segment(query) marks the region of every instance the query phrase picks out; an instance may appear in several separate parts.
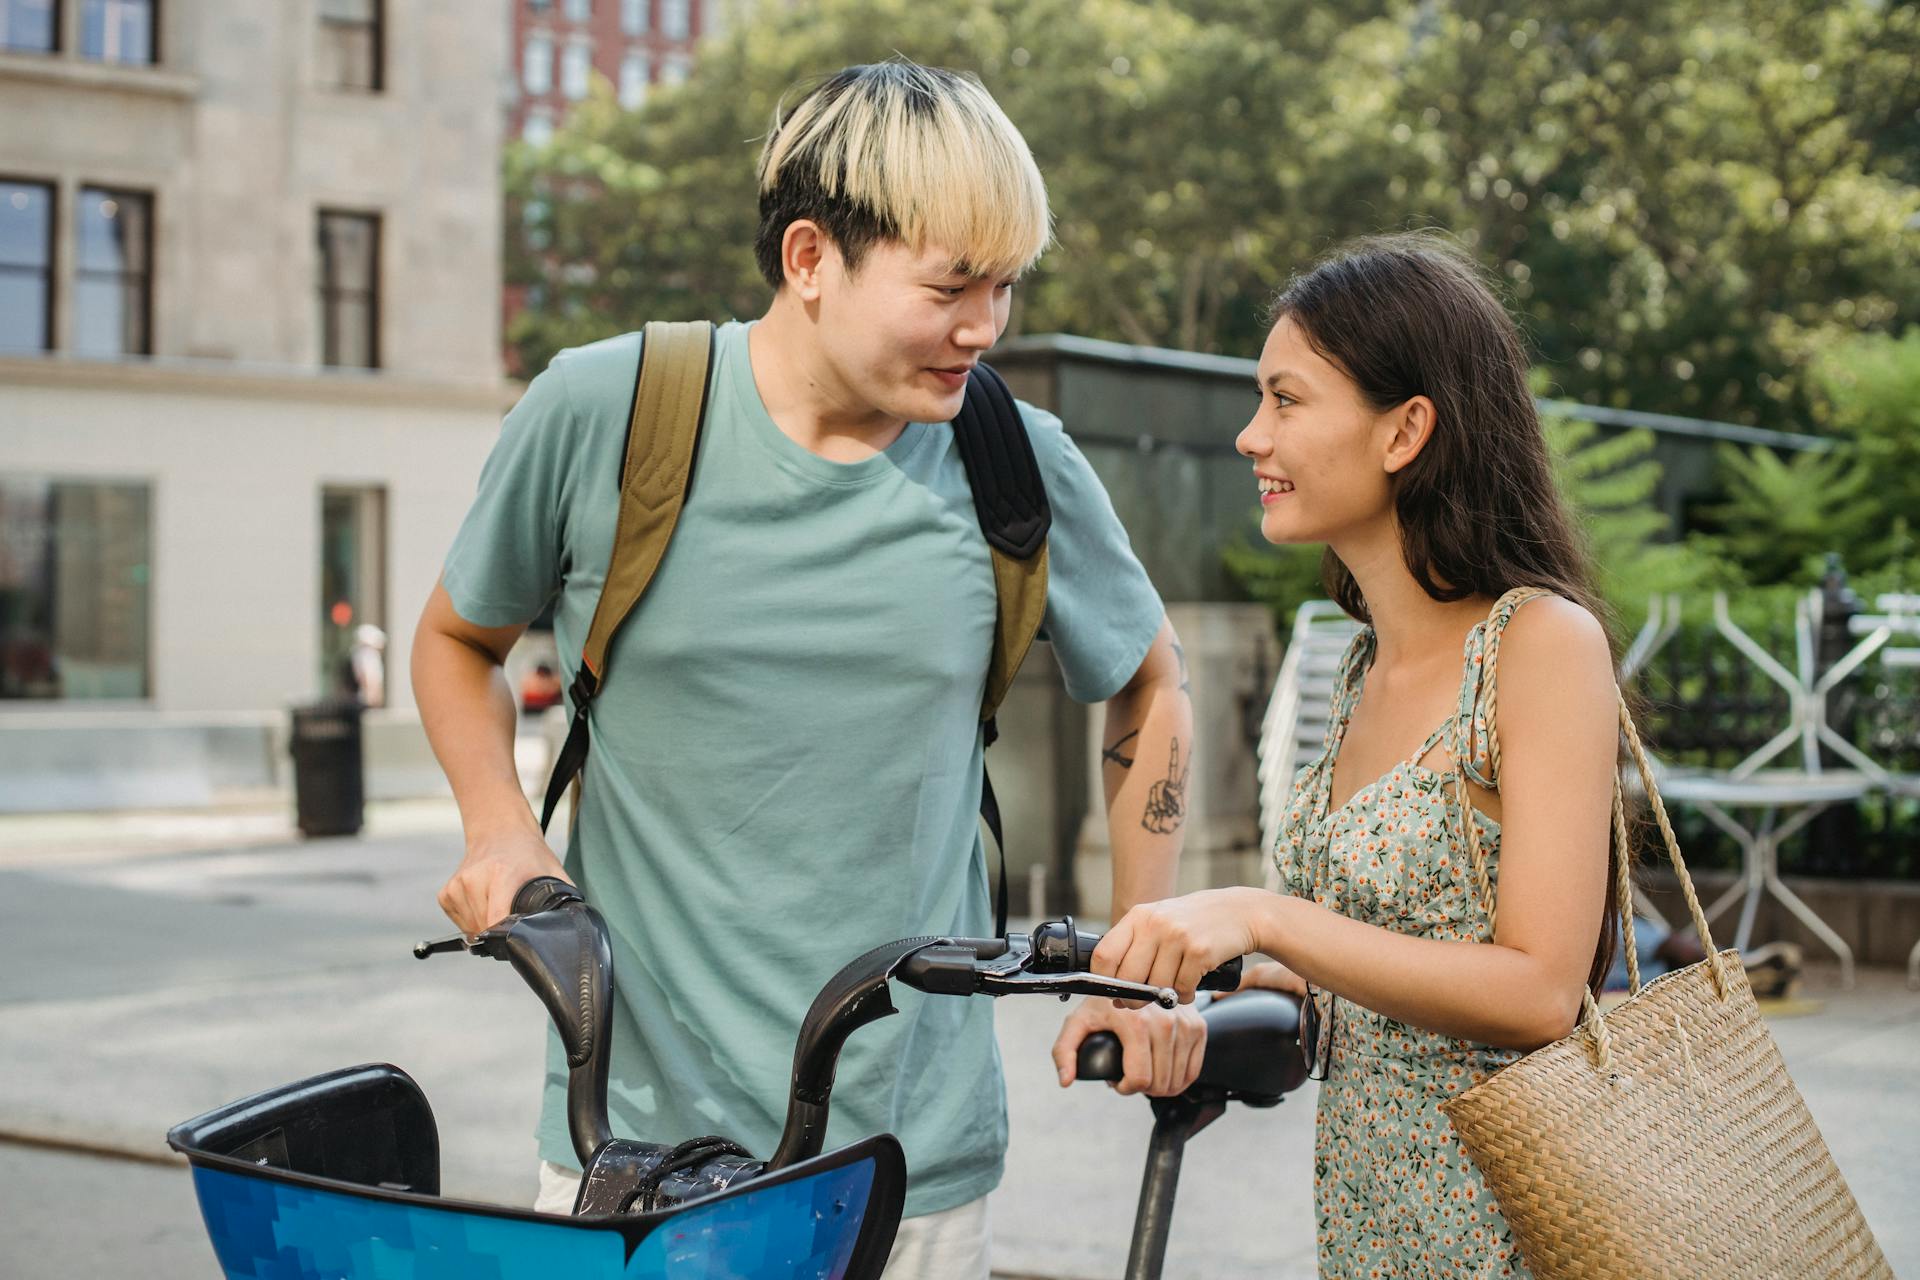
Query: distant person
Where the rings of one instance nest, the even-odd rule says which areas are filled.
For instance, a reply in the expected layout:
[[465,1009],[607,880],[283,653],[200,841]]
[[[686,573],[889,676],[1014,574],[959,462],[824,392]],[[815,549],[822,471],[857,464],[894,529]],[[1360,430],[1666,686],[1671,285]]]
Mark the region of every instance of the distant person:
[[334,697],[370,708],[385,706],[385,660],[386,634],[380,627],[369,624],[360,624],[354,628],[348,647],[341,655],[335,670]]
[[[1009,318],[1013,287],[1050,239],[1045,189],[1023,138],[975,79],[898,60],[842,70],[782,108],[761,152],[756,258],[774,297],[761,319],[718,328],[694,480],[660,570],[618,639],[619,659],[591,707],[592,743],[565,865],[555,860],[518,786],[501,661],[552,598],[559,654],[580,655],[610,557],[641,335],[633,332],[559,354],[510,414],[417,632],[411,667],[423,721],[463,812],[467,856],[440,896],[449,917],[471,933],[506,915],[514,890],[535,875],[565,876],[606,915],[616,962],[611,1101],[616,1131],[667,1143],[720,1132],[765,1156],[781,1133],[795,1035],[818,988],[848,960],[885,941],[916,935],[984,936],[993,922],[981,835],[983,701],[998,612],[995,571],[951,423]],[[1054,417],[1024,404],[1018,410],[1052,509],[1043,627],[1072,697],[1105,704],[1114,913],[1174,891],[1185,783],[1192,722],[1175,636],[1096,475]],[[986,1195],[1000,1182],[1008,1124],[990,1001],[927,999],[859,1033],[839,1064],[830,1142],[888,1130],[901,1138],[910,1172],[904,1219],[886,1274],[896,1280],[986,1280],[989,1236]],[[1130,1074],[1155,1092],[1179,1092],[1194,1078],[1204,1026],[1196,1014],[1085,1002],[1069,1017],[1068,1039],[1111,1026],[1123,1037]],[[564,1063],[554,1040],[540,1130],[542,1209],[567,1212],[579,1177],[564,1113]],[[740,937],[773,962],[738,976]]]

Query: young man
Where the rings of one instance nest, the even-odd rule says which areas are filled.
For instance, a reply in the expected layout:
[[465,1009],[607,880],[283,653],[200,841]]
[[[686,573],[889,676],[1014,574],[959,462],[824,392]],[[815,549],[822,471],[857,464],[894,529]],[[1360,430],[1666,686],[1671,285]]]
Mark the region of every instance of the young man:
[[[616,1130],[661,1142],[720,1132],[764,1156],[780,1133],[794,1036],[814,993],[845,961],[888,939],[925,934],[986,935],[993,926],[977,816],[983,747],[979,716],[998,602],[990,559],[951,428],[972,368],[1005,329],[1013,284],[1050,238],[1044,186],[1020,135],[976,81],[900,61],[839,72],[777,120],[761,157],[758,259],[776,297],[760,321],[718,330],[693,487],[657,576],[614,644],[564,868],[554,859],[520,791],[512,760],[513,704],[499,665],[525,626],[557,592],[555,631],[562,655],[579,654],[609,560],[640,334],[561,353],[511,412],[418,630],[412,672],[424,722],[462,808],[467,856],[440,896],[449,917],[471,932],[506,914],[514,889],[535,875],[566,875],[602,910],[613,936],[617,982],[611,1103]],[[1044,630],[1073,697],[1107,703],[1107,742],[1129,739],[1106,779],[1114,858],[1113,914],[1172,893],[1182,832],[1148,808],[1159,762],[1191,752],[1191,712],[1175,637],[1097,479],[1054,417],[1020,406],[1053,511]],[[837,1074],[830,1146],[882,1129],[900,1136],[910,1169],[906,1214],[887,1275],[982,1278],[988,1273],[985,1197],[1001,1176],[1007,1119],[989,1001],[905,996],[902,1012],[851,1037]],[[1177,1092],[1197,1073],[1205,1030],[1191,1010],[1126,1012],[1087,1001],[1060,1037],[1063,1061],[1091,1030],[1112,1026],[1126,1043],[1133,1088]],[[542,1207],[567,1212],[576,1178],[562,1107],[564,1067],[554,1043],[541,1126]]]

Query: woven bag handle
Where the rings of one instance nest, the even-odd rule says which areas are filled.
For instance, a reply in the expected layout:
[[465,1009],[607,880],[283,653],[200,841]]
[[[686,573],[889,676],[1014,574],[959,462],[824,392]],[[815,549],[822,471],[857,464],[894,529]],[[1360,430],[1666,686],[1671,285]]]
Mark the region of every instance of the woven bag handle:
[[[1723,957],[1715,949],[1708,924],[1623,693],[1616,688],[1619,728],[1636,766],[1698,934],[1703,945],[1718,997],[1726,1000],[1729,988]],[[1613,839],[1619,852],[1614,890],[1624,932],[1631,994],[1639,994],[1641,983],[1634,938],[1632,888],[1626,852],[1630,847],[1621,778],[1616,770],[1612,802]],[[1467,791],[1466,772],[1456,757],[1454,773],[1455,793],[1464,816],[1471,866],[1487,920],[1487,940],[1493,938],[1496,900]],[[1504,627],[1489,626],[1483,664],[1485,718],[1494,779],[1499,777],[1500,747],[1496,726],[1498,650]],[[1583,993],[1583,1024],[1594,1044],[1597,1063],[1602,1071],[1611,1070],[1611,1041],[1591,991]],[[1494,613],[1516,596],[1519,603],[1550,593],[1537,588],[1517,588],[1496,602]]]

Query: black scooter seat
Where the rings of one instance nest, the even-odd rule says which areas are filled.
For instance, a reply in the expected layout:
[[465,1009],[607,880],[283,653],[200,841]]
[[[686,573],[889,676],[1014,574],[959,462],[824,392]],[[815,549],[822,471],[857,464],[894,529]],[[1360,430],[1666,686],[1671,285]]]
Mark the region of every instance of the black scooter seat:
[[1210,1003],[1201,1013],[1209,1028],[1204,1060],[1195,1087],[1223,1089],[1230,1099],[1256,1104],[1266,1100],[1276,1101],[1305,1082],[1307,1067],[1299,1049],[1300,1003],[1297,998],[1277,991],[1252,990]]

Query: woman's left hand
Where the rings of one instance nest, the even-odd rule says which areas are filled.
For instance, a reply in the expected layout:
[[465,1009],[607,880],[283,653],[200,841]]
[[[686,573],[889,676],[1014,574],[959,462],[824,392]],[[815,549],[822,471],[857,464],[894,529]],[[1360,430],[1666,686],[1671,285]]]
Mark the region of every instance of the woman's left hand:
[[1265,890],[1238,887],[1203,891],[1134,907],[1109,931],[1093,953],[1091,967],[1094,973],[1176,990],[1182,1003],[1191,1003],[1199,980],[1212,968],[1257,949],[1257,915]]

